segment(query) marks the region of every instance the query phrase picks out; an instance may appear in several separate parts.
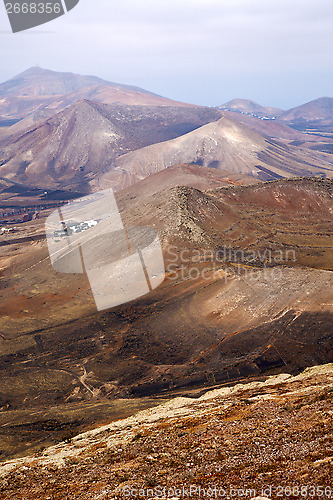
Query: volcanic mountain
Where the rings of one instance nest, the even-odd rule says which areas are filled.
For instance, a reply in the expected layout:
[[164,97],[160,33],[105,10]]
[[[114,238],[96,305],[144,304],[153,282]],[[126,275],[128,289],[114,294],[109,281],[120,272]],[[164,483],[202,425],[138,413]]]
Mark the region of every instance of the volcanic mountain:
[[281,140],[285,140],[291,142],[296,140],[301,141],[309,141],[311,140],[318,141],[318,138],[292,128],[285,123],[275,120],[263,120],[248,114],[231,111],[223,111],[224,115],[237,122],[241,123],[246,126],[264,136]]
[[8,126],[29,115],[29,121],[25,120],[23,127],[33,122],[37,122],[54,114],[81,99],[87,99],[107,104],[112,104],[116,102],[130,105],[169,106],[187,106],[187,104],[173,101],[162,97],[140,88],[106,81],[93,76],[84,76],[71,73],[62,73],[35,67],[29,69],[0,85],[0,125]]
[[153,196],[160,192],[162,185],[164,190],[180,186],[185,186],[197,189],[203,191],[214,188],[221,187],[256,184],[259,181],[252,177],[241,174],[190,164],[183,164],[173,166],[156,173],[140,181],[140,183],[136,184],[137,190],[132,186],[123,189],[119,195],[123,203],[133,204],[135,200]]
[[[111,377],[106,368],[110,362],[114,364],[112,379],[117,379],[119,388],[134,380],[148,386],[161,370],[181,378],[213,365],[220,376],[236,364],[231,345],[238,349],[237,363],[245,373],[259,372],[270,364],[270,356],[278,365],[281,361],[274,349],[264,350],[270,345],[284,345],[283,365],[305,365],[302,355],[293,356],[285,350],[287,344],[294,350],[294,336],[299,328],[309,356],[326,361],[332,353],[332,348],[310,351],[314,336],[323,335],[324,345],[332,328],[333,294],[332,216],[332,181],[319,179],[282,180],[246,186],[225,186],[226,182],[204,191],[188,186],[170,187],[170,179],[158,173],[158,182],[152,177],[116,195],[124,226],[152,226],[158,230],[164,251],[167,278],[163,285],[146,297],[102,313],[94,312],[94,303],[86,278],[82,275],[67,276],[55,271],[51,267],[45,242],[38,237],[43,228],[43,220],[35,220],[21,226],[1,247],[1,325],[3,355],[1,364],[7,371],[16,358],[6,358],[9,353],[22,352],[18,359],[23,368],[22,357],[29,356],[32,371],[45,365],[42,352],[51,356],[47,370],[85,358],[98,388],[100,377]],[[223,343],[230,345],[227,358],[216,357],[219,348],[206,358],[204,365],[190,365],[204,350],[214,346],[227,336]],[[315,330],[307,326],[316,318],[322,317]],[[297,341],[298,353],[304,352]],[[30,240],[22,236],[28,231]],[[121,364],[123,373],[116,371]],[[98,341],[104,334],[106,341]],[[185,177],[184,170],[177,175]],[[242,330],[240,335],[232,335]]]
[[302,128],[319,129],[333,129],[333,98],[329,97],[323,97],[291,109],[283,113],[279,118],[281,120],[297,128],[304,129]]
[[280,116],[283,112],[282,110],[277,108],[271,107],[264,107],[260,105],[253,101],[244,99],[234,99],[216,108],[223,110],[236,112],[251,115],[260,118],[271,118]]
[[333,143],[331,134],[325,132],[325,127],[317,130],[303,128],[299,130],[288,125],[284,122],[277,119],[273,120],[263,120],[253,116],[236,112],[224,111],[225,116],[229,117],[234,121],[238,122],[244,125],[264,136],[270,139],[278,139],[279,143],[283,143],[287,146],[295,146],[300,149],[306,154],[309,149],[326,153],[332,154],[333,150]]
[[[22,183],[48,189],[70,189],[82,192],[110,187],[118,190],[165,168],[178,164],[195,164],[251,176],[259,180],[267,180],[282,177],[320,175],[330,177],[332,173],[332,161],[329,155],[307,149],[311,137],[281,124],[263,121],[253,117],[228,112],[221,118],[223,112],[214,108],[163,106],[131,106],[120,104],[106,105],[86,100],[82,100],[35,126],[1,139],[0,176]],[[294,146],[292,141],[305,146],[301,148]],[[279,140],[270,138],[275,135],[279,135]],[[267,135],[257,132],[262,129]],[[319,147],[316,141],[313,147]]]
[[[32,441],[41,444],[52,435],[63,436],[61,429],[80,428],[92,422],[105,421],[105,409],[111,412],[116,398],[169,394],[239,378],[283,371],[294,372],[309,365],[333,361],[332,342],[333,289],[332,222],[332,181],[321,179],[294,179],[244,186],[233,186],[223,173],[184,165],[178,170],[162,171],[116,195],[124,226],[153,226],[159,233],[166,265],[166,281],[148,296],[97,314],[87,278],[83,275],[57,273],[51,266],[44,234],[43,217],[20,225],[1,241],[0,374],[5,382],[1,391],[2,425],[11,425],[11,431],[20,435],[21,451],[30,447]],[[14,449],[4,434],[0,437],[3,450]],[[179,178],[186,186],[172,186],[172,178]],[[54,419],[55,412],[61,414],[62,428]]]
[[49,188],[57,187],[70,189],[87,190],[88,184],[97,174],[113,169],[116,157],[151,144],[172,139],[219,118],[222,112],[211,108],[195,107],[149,106],[131,106],[120,104],[108,105],[82,100],[58,113],[42,123],[23,132],[18,132],[0,141],[1,153],[0,166],[0,175],[18,182]]
[[127,177],[127,183],[133,183],[147,176],[176,164],[189,163],[245,174],[260,180],[269,180],[282,177],[323,175],[329,177],[333,177],[333,165],[330,155],[291,146],[264,136],[236,121],[226,116],[219,120],[208,124],[194,131],[167,142],[157,144],[123,155],[116,160],[116,168],[102,175],[99,180],[101,186],[116,185],[119,181],[120,176]]

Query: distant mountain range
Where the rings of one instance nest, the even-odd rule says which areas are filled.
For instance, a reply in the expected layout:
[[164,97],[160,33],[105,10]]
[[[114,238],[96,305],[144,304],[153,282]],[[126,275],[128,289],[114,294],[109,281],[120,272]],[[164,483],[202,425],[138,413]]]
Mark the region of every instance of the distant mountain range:
[[128,92],[136,92],[149,95],[156,97],[160,97],[153,93],[145,90],[138,87],[111,82],[102,79],[94,76],[85,76],[68,72],[57,72],[37,67],[32,67],[0,85],[0,94],[10,95],[35,96],[55,96],[88,88],[93,89],[98,89],[102,87],[109,87],[110,91],[116,89]]
[[258,118],[270,120],[277,119],[297,128],[304,129],[307,127],[314,128],[318,127],[320,128],[333,127],[333,98],[329,97],[321,97],[305,104],[285,111],[277,108],[268,107],[264,107],[250,100],[240,99],[235,99],[217,107],[218,109],[240,113],[253,116]]
[[236,99],[216,108],[209,108],[173,101],[136,87],[108,82],[97,77],[55,72],[36,67],[28,70],[0,85],[0,176],[17,182],[49,189],[68,189],[84,192],[110,186],[119,189],[138,181],[151,174],[178,164],[194,164],[250,176],[259,181],[295,176],[333,177],[332,150],[332,139],[328,131],[332,120],[333,98],[322,98],[289,111],[262,106],[250,100]]
[[0,121],[21,119],[30,115],[34,116],[35,121],[50,116],[81,99],[87,99],[106,104],[121,103],[131,105],[167,105],[188,106],[184,103],[178,103],[137,87],[105,81],[93,76],[84,76],[71,73],[62,73],[35,67],[29,69],[0,85]]
[[277,108],[271,107],[264,107],[260,105],[253,101],[244,99],[234,99],[226,103],[217,107],[217,108],[222,110],[233,111],[242,113],[247,114],[261,118],[270,118],[277,117],[283,114],[283,110]]

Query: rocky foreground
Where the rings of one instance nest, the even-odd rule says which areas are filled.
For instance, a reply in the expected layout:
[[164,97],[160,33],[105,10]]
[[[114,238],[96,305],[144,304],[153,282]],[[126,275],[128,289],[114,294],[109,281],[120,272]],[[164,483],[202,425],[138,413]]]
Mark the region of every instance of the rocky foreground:
[[286,374],[270,377],[266,381],[243,384],[213,390],[196,399],[178,398],[157,407],[140,412],[131,417],[83,434],[46,450],[42,454],[0,464],[1,481],[0,500],[11,499],[40,500],[142,498],[252,498],[256,497],[287,498],[333,498],[333,364],[309,368],[296,377]]

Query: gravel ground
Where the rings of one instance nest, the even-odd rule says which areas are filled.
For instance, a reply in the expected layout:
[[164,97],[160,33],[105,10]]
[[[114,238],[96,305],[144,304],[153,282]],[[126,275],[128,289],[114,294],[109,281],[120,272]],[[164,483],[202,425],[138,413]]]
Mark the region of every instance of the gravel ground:
[[214,390],[197,399],[178,398],[158,407],[140,412],[129,418],[78,436],[70,441],[45,450],[43,454],[1,464],[0,469],[1,480],[0,499],[37,500],[152,498],[169,499],[198,498],[245,498],[266,497],[275,499],[318,498],[325,500],[333,497],[333,364],[308,369],[298,376],[282,375],[270,378],[265,382],[256,382]]

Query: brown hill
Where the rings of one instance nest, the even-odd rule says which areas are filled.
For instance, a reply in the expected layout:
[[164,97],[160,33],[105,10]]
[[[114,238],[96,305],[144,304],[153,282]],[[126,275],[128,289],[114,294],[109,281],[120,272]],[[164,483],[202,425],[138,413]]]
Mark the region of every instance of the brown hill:
[[287,145],[294,146],[301,149],[319,151],[331,154],[333,153],[333,140],[332,136],[326,128],[317,123],[318,128],[297,126],[297,128],[287,125],[287,122],[283,122],[278,120],[262,120],[253,116],[229,111],[224,111],[225,115],[237,122],[243,123],[243,124],[268,138],[277,139]]
[[[202,394],[194,391],[187,397],[175,397],[153,408],[137,412],[131,417],[112,422],[112,416],[103,426],[69,439],[27,458],[14,460],[1,464],[0,471],[3,498],[17,500],[34,500],[45,497],[45,492],[52,498],[70,498],[74,500],[109,499],[136,496],[155,498],[181,498],[182,494],[196,500],[207,496],[243,498],[246,491],[248,497],[257,500],[279,497],[286,490],[284,498],[302,491],[304,496],[308,490],[313,498],[320,498],[323,491],[330,495],[332,471],[332,447],[329,437],[332,431],[332,398],[333,364],[309,368],[295,377],[285,373],[262,380],[215,388]],[[53,412],[59,419],[59,427],[64,421],[63,415]],[[126,399],[123,404],[131,405],[132,400]]]
[[252,177],[244,175],[191,164],[173,165],[144,179],[134,186],[127,187],[121,191],[121,199],[123,204],[133,204],[135,200],[153,196],[160,192],[163,185],[163,189],[168,189],[179,186],[188,186],[202,191],[219,187],[255,184],[259,182]]
[[0,85],[0,122],[10,119],[22,119],[28,115],[32,115],[31,119],[37,122],[48,117],[81,99],[88,99],[103,103],[110,104],[117,102],[130,105],[171,106],[187,106],[187,104],[173,101],[162,97],[140,88],[117,83],[109,82],[93,76],[85,76],[68,73],[56,72],[36,67],[29,69]]
[[220,112],[210,108],[197,107],[145,106],[105,105],[85,100],[71,106],[38,125],[23,132],[19,132],[0,141],[1,152],[0,163],[0,175],[17,182],[49,188],[57,187],[82,191],[89,189],[89,184],[97,175],[114,167],[116,157],[154,143],[168,140],[190,131],[220,117]]
[[286,124],[276,120],[263,120],[251,115],[243,114],[231,111],[225,111],[224,114],[231,119],[243,124],[248,127],[265,136],[270,138],[274,138],[282,140],[285,139],[289,141],[300,140],[304,140],[317,139],[316,136],[309,137],[309,135],[294,129]]
[[70,73],[63,73],[49,70],[38,67],[32,67],[0,85],[0,95],[27,96],[56,96],[84,88],[105,85],[121,89],[140,92],[146,94],[159,96],[143,89],[136,87],[107,81],[94,76],[86,76]]
[[296,146],[297,148],[310,149],[327,153],[332,154],[333,150],[333,144],[332,135],[325,132],[326,128],[319,123],[317,123],[318,129],[306,126],[297,126],[297,129],[290,126],[285,122],[278,120],[263,120],[250,115],[233,112],[223,112],[233,120],[241,123],[261,134],[267,137],[277,139],[287,145]]
[[[0,250],[1,287],[0,330],[0,375],[3,380],[0,403],[4,433],[0,437],[4,457],[56,439],[63,438],[75,429],[83,429],[92,422],[105,421],[105,411],[114,414],[113,399],[130,395],[134,398],[159,394],[166,396],[175,391],[186,393],[192,387],[200,387],[264,373],[293,372],[310,365],[333,361],[332,342],[333,326],[332,181],[316,179],[285,180],[248,186],[216,187],[217,177],[208,173],[203,176],[202,183],[214,181],[214,187],[204,192],[192,187],[170,187],[170,178],[162,172],[117,195],[125,226],[151,226],[158,230],[164,251],[167,276],[162,286],[147,296],[111,310],[97,314],[87,279],[81,275],[65,275],[54,271],[51,266],[43,233],[43,219],[20,224],[16,233],[2,236]],[[201,169],[196,172],[190,167],[189,175],[198,186]],[[9,442],[6,433],[9,423],[18,440]],[[174,176],[183,180],[187,167],[182,167]],[[146,399],[137,404],[150,404]]]
[[333,127],[333,98],[329,97],[323,97],[291,109],[283,113],[279,118],[281,120],[294,126],[314,128],[320,128]]
[[[165,254],[167,278],[163,286],[147,297],[103,313],[94,313],[94,304],[86,279],[79,275],[68,276],[54,271],[50,264],[45,241],[36,238],[43,232],[42,220],[33,221],[19,227],[19,232],[7,237],[1,249],[2,286],[1,297],[2,366],[8,371],[17,358],[6,357],[20,352],[20,363],[29,356],[32,371],[42,369],[39,358],[41,351],[51,357],[47,372],[63,365],[76,372],[73,363],[89,363],[89,368],[94,374],[90,381],[100,389],[111,376],[108,370],[110,362],[114,365],[112,377],[120,394],[125,386],[134,388],[132,393],[150,391],[149,386],[162,380],[162,371],[181,385],[203,376],[202,369],[214,369],[215,376],[222,378],[234,372],[236,363],[241,374],[258,373],[270,366],[304,366],[307,360],[329,360],[331,349],[313,350],[314,335],[330,342],[333,289],[332,225],[332,181],[299,179],[244,186],[214,188],[205,192],[189,187],[169,187],[169,178],[165,185],[161,180],[158,192],[153,176],[145,181],[141,190],[140,183],[117,195],[125,226],[152,226],[159,231]],[[215,347],[204,361],[192,364],[205,350]],[[293,342],[297,333],[302,336],[303,348]],[[310,324],[316,318],[320,322],[314,332]],[[228,348],[225,359],[219,351]],[[206,258],[198,259],[197,250]],[[277,353],[282,352],[283,363]],[[12,402],[18,403],[13,393]],[[269,346],[279,346],[277,351]]]
[[134,152],[123,155],[116,160],[116,168],[102,175],[100,179],[100,186],[114,186],[125,180],[127,184],[135,182],[147,176],[176,164],[192,163],[207,167],[215,168],[248,175],[260,180],[268,180],[283,177],[321,175],[329,177],[333,177],[333,165],[330,155],[323,154],[318,152],[299,148],[265,137],[248,127],[225,116],[217,121],[206,125],[194,131],[170,141],[146,147]]
[[260,105],[253,101],[244,99],[234,99],[222,105],[218,106],[218,109],[240,113],[250,115],[261,118],[271,118],[280,116],[283,112],[282,110],[277,108],[271,107],[264,107]]

